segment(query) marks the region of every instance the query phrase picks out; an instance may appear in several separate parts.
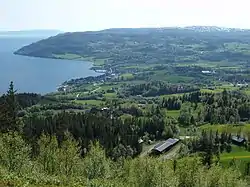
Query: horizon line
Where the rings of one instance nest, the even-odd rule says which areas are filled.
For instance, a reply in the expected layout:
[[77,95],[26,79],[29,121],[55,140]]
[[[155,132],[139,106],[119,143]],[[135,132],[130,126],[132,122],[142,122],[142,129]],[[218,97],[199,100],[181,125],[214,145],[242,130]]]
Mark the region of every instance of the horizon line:
[[69,30],[52,28],[48,28],[40,29],[42,28],[34,29],[35,28],[30,29],[26,29],[10,30],[0,30],[0,34],[2,32],[19,32],[44,31],[55,31],[63,33],[66,32],[85,32],[98,31],[102,31],[112,29],[146,29],[163,28],[182,28],[199,27],[208,27],[212,28],[212,27],[216,28],[229,29],[248,30],[250,30],[250,28],[236,27],[219,26],[215,25],[186,25],[184,26],[151,26],[133,27],[109,27],[100,29],[82,30]]

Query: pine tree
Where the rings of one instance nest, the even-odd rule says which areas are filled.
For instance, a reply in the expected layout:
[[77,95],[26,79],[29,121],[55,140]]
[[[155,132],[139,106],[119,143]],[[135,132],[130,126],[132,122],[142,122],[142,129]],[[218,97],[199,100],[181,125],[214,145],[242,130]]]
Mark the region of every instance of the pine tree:
[[173,161],[173,170],[175,173],[177,165],[177,160],[175,158]]
[[6,95],[2,96],[4,97],[4,100],[0,110],[1,115],[0,118],[0,131],[2,132],[15,131],[20,130],[18,126],[18,117],[17,119],[18,105],[16,99],[16,95],[15,97],[16,91],[14,90],[14,86],[12,81],[10,84],[9,90],[8,90]]
[[214,142],[214,152],[217,158],[218,163],[220,159],[220,142],[219,133],[217,129]]
[[214,147],[214,140],[213,135],[211,130],[208,136],[207,132],[203,131],[202,134],[201,145],[200,143],[202,151],[201,153],[202,159],[202,163],[207,166],[210,167],[212,163]]

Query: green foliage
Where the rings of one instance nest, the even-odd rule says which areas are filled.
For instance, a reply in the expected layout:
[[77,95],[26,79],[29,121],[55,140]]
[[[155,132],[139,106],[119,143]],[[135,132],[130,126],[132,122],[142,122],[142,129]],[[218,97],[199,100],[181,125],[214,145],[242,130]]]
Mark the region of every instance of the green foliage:
[[190,103],[185,103],[185,105],[182,105],[181,112],[180,110],[180,115],[178,119],[178,120],[180,123],[181,124],[185,126],[195,125],[194,122],[195,124],[193,113],[192,115],[193,111],[191,110],[193,110]]
[[21,172],[25,172],[23,169],[29,165],[31,150],[30,146],[27,144],[25,142],[19,134],[15,132],[10,132],[8,133],[0,134],[0,162],[1,166],[4,166],[8,171],[20,173]]
[[177,186],[178,182],[174,174],[173,170],[172,170],[168,167],[167,167],[166,163],[162,162],[158,163],[157,159],[146,158],[144,159],[134,159],[126,164],[130,164],[124,168],[128,167],[127,175],[128,185],[132,186],[134,185],[140,187],[162,186],[166,185],[167,186]]
[[2,105],[0,108],[0,131],[3,132],[13,131],[20,130],[20,128],[18,122],[17,114],[18,110],[18,104],[16,98],[13,82],[11,82],[9,88],[6,95],[3,96],[2,101],[3,99],[2,104],[0,100],[0,105]]
[[215,132],[218,131],[221,133],[224,132],[235,134],[238,134],[239,132],[245,134],[243,135],[248,135],[246,134],[250,133],[250,124],[236,125],[220,124],[216,125],[218,124],[210,125],[212,124],[206,124],[208,125],[204,125],[200,127],[199,126],[200,130],[210,131],[211,130]]
[[[42,135],[39,141],[40,153],[36,159],[31,160],[28,148],[19,135],[14,134],[4,134],[1,137],[1,144],[0,181],[0,185],[9,186],[27,186],[31,187],[36,186],[91,186],[96,187],[100,186],[107,187],[114,187],[119,186],[124,187],[128,186],[141,187],[160,187],[164,186],[175,187],[198,187],[202,186],[207,187],[215,186],[226,187],[243,187],[247,186],[239,171],[235,168],[224,168],[217,165],[212,165],[209,169],[201,164],[199,157],[186,157],[182,159],[178,159],[173,161],[164,161],[157,158],[141,158],[121,160],[117,162],[110,161],[105,155],[104,150],[100,147],[99,143],[91,144],[91,149],[84,158],[80,158],[79,153],[78,143],[74,140],[70,134],[66,134],[63,142],[59,147],[55,136],[48,136]],[[20,170],[28,161],[33,169]],[[19,150],[12,145],[11,150],[8,150],[12,143],[22,149]],[[10,151],[12,155],[17,152],[16,156],[8,157]],[[5,164],[9,162],[8,159],[11,159],[11,164]],[[40,165],[45,165],[44,170]]]
[[232,187],[243,186],[247,186],[246,182],[238,179],[241,175],[239,171],[233,168],[227,169],[229,170],[221,169],[223,168],[218,166],[214,166],[207,171],[203,171],[203,177],[202,175],[199,181],[199,185],[196,186],[218,186],[225,187],[229,186]]
[[61,144],[59,151],[59,155],[60,169],[63,174],[67,176],[75,174],[75,173],[78,169],[79,165],[78,164],[80,161],[81,157],[80,152],[81,154],[81,150],[79,144],[68,131],[67,133],[66,131],[65,136],[63,141]]
[[58,172],[60,167],[60,163],[59,156],[60,150],[58,147],[58,142],[56,136],[47,136],[43,134],[42,133],[41,137],[38,142],[39,148],[39,154],[37,159],[41,166],[44,172],[46,172],[49,174],[54,174]]
[[62,59],[73,60],[77,60],[81,59],[81,56],[75,54],[71,54],[68,53],[59,55],[57,54],[53,55],[54,58]]
[[[0,184],[17,186],[122,186],[149,187],[153,186],[160,187],[164,186],[193,187],[203,186],[207,187],[216,186],[246,186],[245,179],[240,172],[248,175],[249,166],[246,162],[241,164],[240,168],[236,168],[237,164],[227,165],[222,162],[228,162],[227,157],[237,156],[242,159],[249,159],[245,150],[238,156],[233,147],[231,154],[231,134],[214,132],[207,133],[205,130],[201,135],[197,132],[198,126],[204,122],[217,122],[223,120],[229,123],[237,123],[238,117],[243,118],[248,115],[248,109],[249,97],[237,93],[224,91],[220,94],[200,93],[199,91],[158,100],[154,99],[145,100],[145,104],[149,101],[155,104],[136,105],[138,102],[129,101],[127,105],[118,100],[111,100],[105,103],[108,107],[105,111],[97,107],[85,113],[65,112],[52,113],[48,111],[42,114],[36,111],[26,110],[30,113],[19,119],[24,123],[24,128],[19,132],[21,136],[15,132],[3,133],[0,137]],[[179,122],[190,129],[192,136],[189,141],[184,141],[178,153],[179,159],[172,161],[159,158],[134,158],[141,152],[142,148],[138,142],[141,138],[148,142],[152,140],[160,140],[179,135],[178,121],[166,115],[167,108],[180,113]],[[44,106],[38,106],[39,110]],[[96,141],[99,143],[89,144]]]
[[[249,47],[248,43],[249,31],[235,31],[229,32],[225,31],[199,32],[199,28],[195,29],[179,28],[152,28],[150,29],[112,29],[95,32],[91,34],[87,32],[79,33],[66,33],[55,36],[24,47],[16,52],[17,54],[37,56],[40,57],[60,57],[69,59],[82,57],[86,59],[108,59],[108,64],[113,64],[122,66],[124,62],[131,62],[130,66],[137,64],[151,63],[152,64],[161,62],[164,63],[193,63],[201,61],[209,61],[218,62],[229,61],[238,62],[247,61],[249,54],[247,50]],[[235,48],[237,45],[237,51]]]
[[60,146],[56,137],[57,136],[51,136],[42,134],[41,137],[38,142],[39,148],[39,154],[37,158],[37,160],[40,165],[42,170],[47,173],[50,174],[61,174],[67,176],[71,176],[77,172],[78,172],[79,163],[81,158],[80,153],[80,149],[79,144],[72,136],[69,132],[66,132],[63,140]]
[[185,93],[200,90],[196,87],[191,85],[185,84],[187,85],[177,84],[169,84],[163,81],[153,81],[151,82],[144,83],[142,84],[130,85],[124,90],[124,94],[127,95],[133,95],[131,96],[141,95],[147,97],[153,97],[161,95],[170,94]]
[[242,176],[239,172],[232,169],[223,169],[222,167],[214,165],[209,169],[203,167],[198,158],[186,158],[176,161],[175,162],[176,166],[176,170],[174,169],[172,161],[168,162],[160,161],[156,159],[149,158],[139,159],[135,159],[124,165],[126,172],[124,181],[126,181],[129,187],[130,186],[142,187],[147,186],[158,186],[156,187],[165,186],[171,186],[196,187],[205,186],[203,187],[218,186],[222,187],[233,186],[235,187],[240,186],[246,186],[245,181],[238,179]]
[[91,180],[91,179],[104,178],[102,179],[109,177],[110,168],[109,164],[109,160],[106,158],[104,150],[100,147],[99,143],[94,143],[96,144],[91,144],[91,148],[84,160],[84,164],[85,172],[86,177]]
[[86,105],[99,106],[104,102],[100,100],[76,100],[75,103],[78,103]]
[[227,152],[229,153],[232,149],[231,134],[223,133],[219,134],[218,131],[216,133],[204,131],[202,131],[202,133],[198,136],[196,136],[184,142],[188,148],[189,149],[183,150],[189,152],[185,154],[190,154],[199,153],[201,160],[202,164],[208,167],[208,168],[211,167],[212,163],[218,163],[220,160],[220,156],[223,152]]

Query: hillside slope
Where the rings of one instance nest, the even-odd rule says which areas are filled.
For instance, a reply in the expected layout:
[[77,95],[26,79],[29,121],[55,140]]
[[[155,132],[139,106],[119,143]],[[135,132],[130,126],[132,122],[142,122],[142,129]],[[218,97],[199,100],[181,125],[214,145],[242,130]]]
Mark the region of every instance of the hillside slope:
[[131,29],[111,29],[93,32],[80,32],[60,34],[24,47],[15,52],[15,54],[39,57],[52,58],[81,59],[89,58],[106,59],[105,63],[121,64],[160,63],[184,62],[213,61],[248,62],[250,58],[250,30],[222,29],[203,27],[189,27],[187,28],[153,28]]

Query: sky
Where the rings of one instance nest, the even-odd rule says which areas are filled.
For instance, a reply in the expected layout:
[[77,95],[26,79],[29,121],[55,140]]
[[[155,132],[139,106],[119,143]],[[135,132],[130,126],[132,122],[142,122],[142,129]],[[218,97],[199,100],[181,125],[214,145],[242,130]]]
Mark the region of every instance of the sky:
[[241,28],[250,28],[250,13],[249,9],[250,5],[250,0],[0,0],[0,30],[16,30],[51,29],[57,29],[63,31],[85,31],[100,30],[110,28],[127,28],[150,27],[192,26],[196,25],[209,26],[215,26]]

